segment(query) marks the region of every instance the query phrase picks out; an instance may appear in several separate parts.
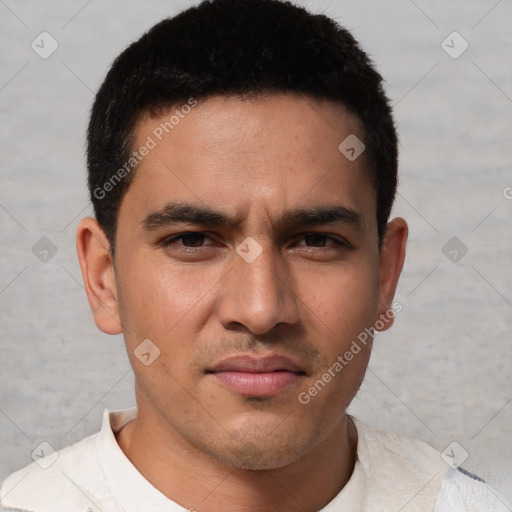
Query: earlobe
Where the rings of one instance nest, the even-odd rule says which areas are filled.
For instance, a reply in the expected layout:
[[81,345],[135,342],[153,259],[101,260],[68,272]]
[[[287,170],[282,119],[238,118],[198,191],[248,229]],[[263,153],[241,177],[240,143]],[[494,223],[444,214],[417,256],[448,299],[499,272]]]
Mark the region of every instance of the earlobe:
[[107,334],[118,334],[122,332],[120,320],[116,285],[113,262],[110,252],[110,245],[103,230],[94,218],[88,217],[81,220],[77,229],[76,246],[84,284],[88,299],[97,327]]
[[379,327],[383,324],[385,325],[377,330],[382,331],[387,330],[393,324],[394,318],[395,307],[393,307],[393,300],[398,282],[403,266],[405,258],[405,252],[408,233],[408,227],[406,221],[401,218],[394,218],[388,225],[387,231],[383,241],[380,257],[379,297],[378,308],[376,323]]

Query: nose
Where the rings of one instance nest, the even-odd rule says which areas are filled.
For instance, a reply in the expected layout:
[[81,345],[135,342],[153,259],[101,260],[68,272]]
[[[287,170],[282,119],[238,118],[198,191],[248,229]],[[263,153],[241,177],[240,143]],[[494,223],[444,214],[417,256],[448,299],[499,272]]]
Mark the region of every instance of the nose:
[[293,284],[290,279],[290,274],[281,256],[269,247],[265,247],[261,253],[254,261],[246,260],[238,254],[234,255],[233,266],[222,282],[222,290],[218,312],[221,322],[226,329],[238,328],[241,324],[255,335],[261,335],[271,330],[279,324],[294,324],[299,320],[298,299],[293,290]]

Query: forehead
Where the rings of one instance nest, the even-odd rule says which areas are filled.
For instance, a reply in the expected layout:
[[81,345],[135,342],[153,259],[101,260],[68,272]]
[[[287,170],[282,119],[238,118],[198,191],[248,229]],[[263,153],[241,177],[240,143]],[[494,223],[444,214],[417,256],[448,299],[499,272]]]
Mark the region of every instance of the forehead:
[[300,206],[316,206],[320,203],[339,203],[353,209],[373,209],[374,193],[366,167],[364,153],[352,162],[338,148],[348,136],[363,140],[362,128],[358,119],[341,105],[330,101],[320,101],[304,96],[285,94],[275,94],[249,98],[217,96],[200,101],[190,101],[167,110],[142,116],[136,126],[133,148],[139,150],[144,147],[150,147],[138,165],[133,181],[128,191],[129,201],[135,200],[141,209],[147,210],[162,207],[171,200],[179,199],[209,206],[222,206],[226,212],[239,215],[259,207],[269,213]]

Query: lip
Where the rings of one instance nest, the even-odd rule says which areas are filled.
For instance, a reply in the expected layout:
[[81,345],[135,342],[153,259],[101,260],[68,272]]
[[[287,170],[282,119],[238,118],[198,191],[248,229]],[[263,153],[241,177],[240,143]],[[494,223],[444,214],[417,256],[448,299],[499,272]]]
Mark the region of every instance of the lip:
[[207,369],[206,373],[222,385],[234,392],[245,396],[262,397],[272,396],[298,383],[307,374],[297,364],[287,357],[276,355],[270,355],[262,357],[255,357],[251,355],[238,355],[227,358]]

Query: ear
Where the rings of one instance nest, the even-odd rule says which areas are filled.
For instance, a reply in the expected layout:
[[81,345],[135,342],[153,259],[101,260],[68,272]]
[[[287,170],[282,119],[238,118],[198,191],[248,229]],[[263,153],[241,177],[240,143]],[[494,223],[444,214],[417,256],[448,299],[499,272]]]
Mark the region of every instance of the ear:
[[[397,284],[403,267],[405,256],[405,251],[408,233],[408,227],[406,221],[401,218],[396,218],[387,224],[387,230],[382,245],[380,257],[380,263],[379,294],[377,318],[375,320],[376,326],[379,326],[378,331],[383,331],[389,329],[394,321],[394,314],[397,309],[392,307],[392,303],[396,289]],[[384,324],[382,328],[380,326]]]
[[110,251],[110,244],[103,230],[99,225],[96,219],[88,217],[81,220],[77,229],[76,246],[83,279],[88,299],[97,327],[102,331],[108,334],[118,334],[122,332],[119,313],[118,300],[113,260]]

